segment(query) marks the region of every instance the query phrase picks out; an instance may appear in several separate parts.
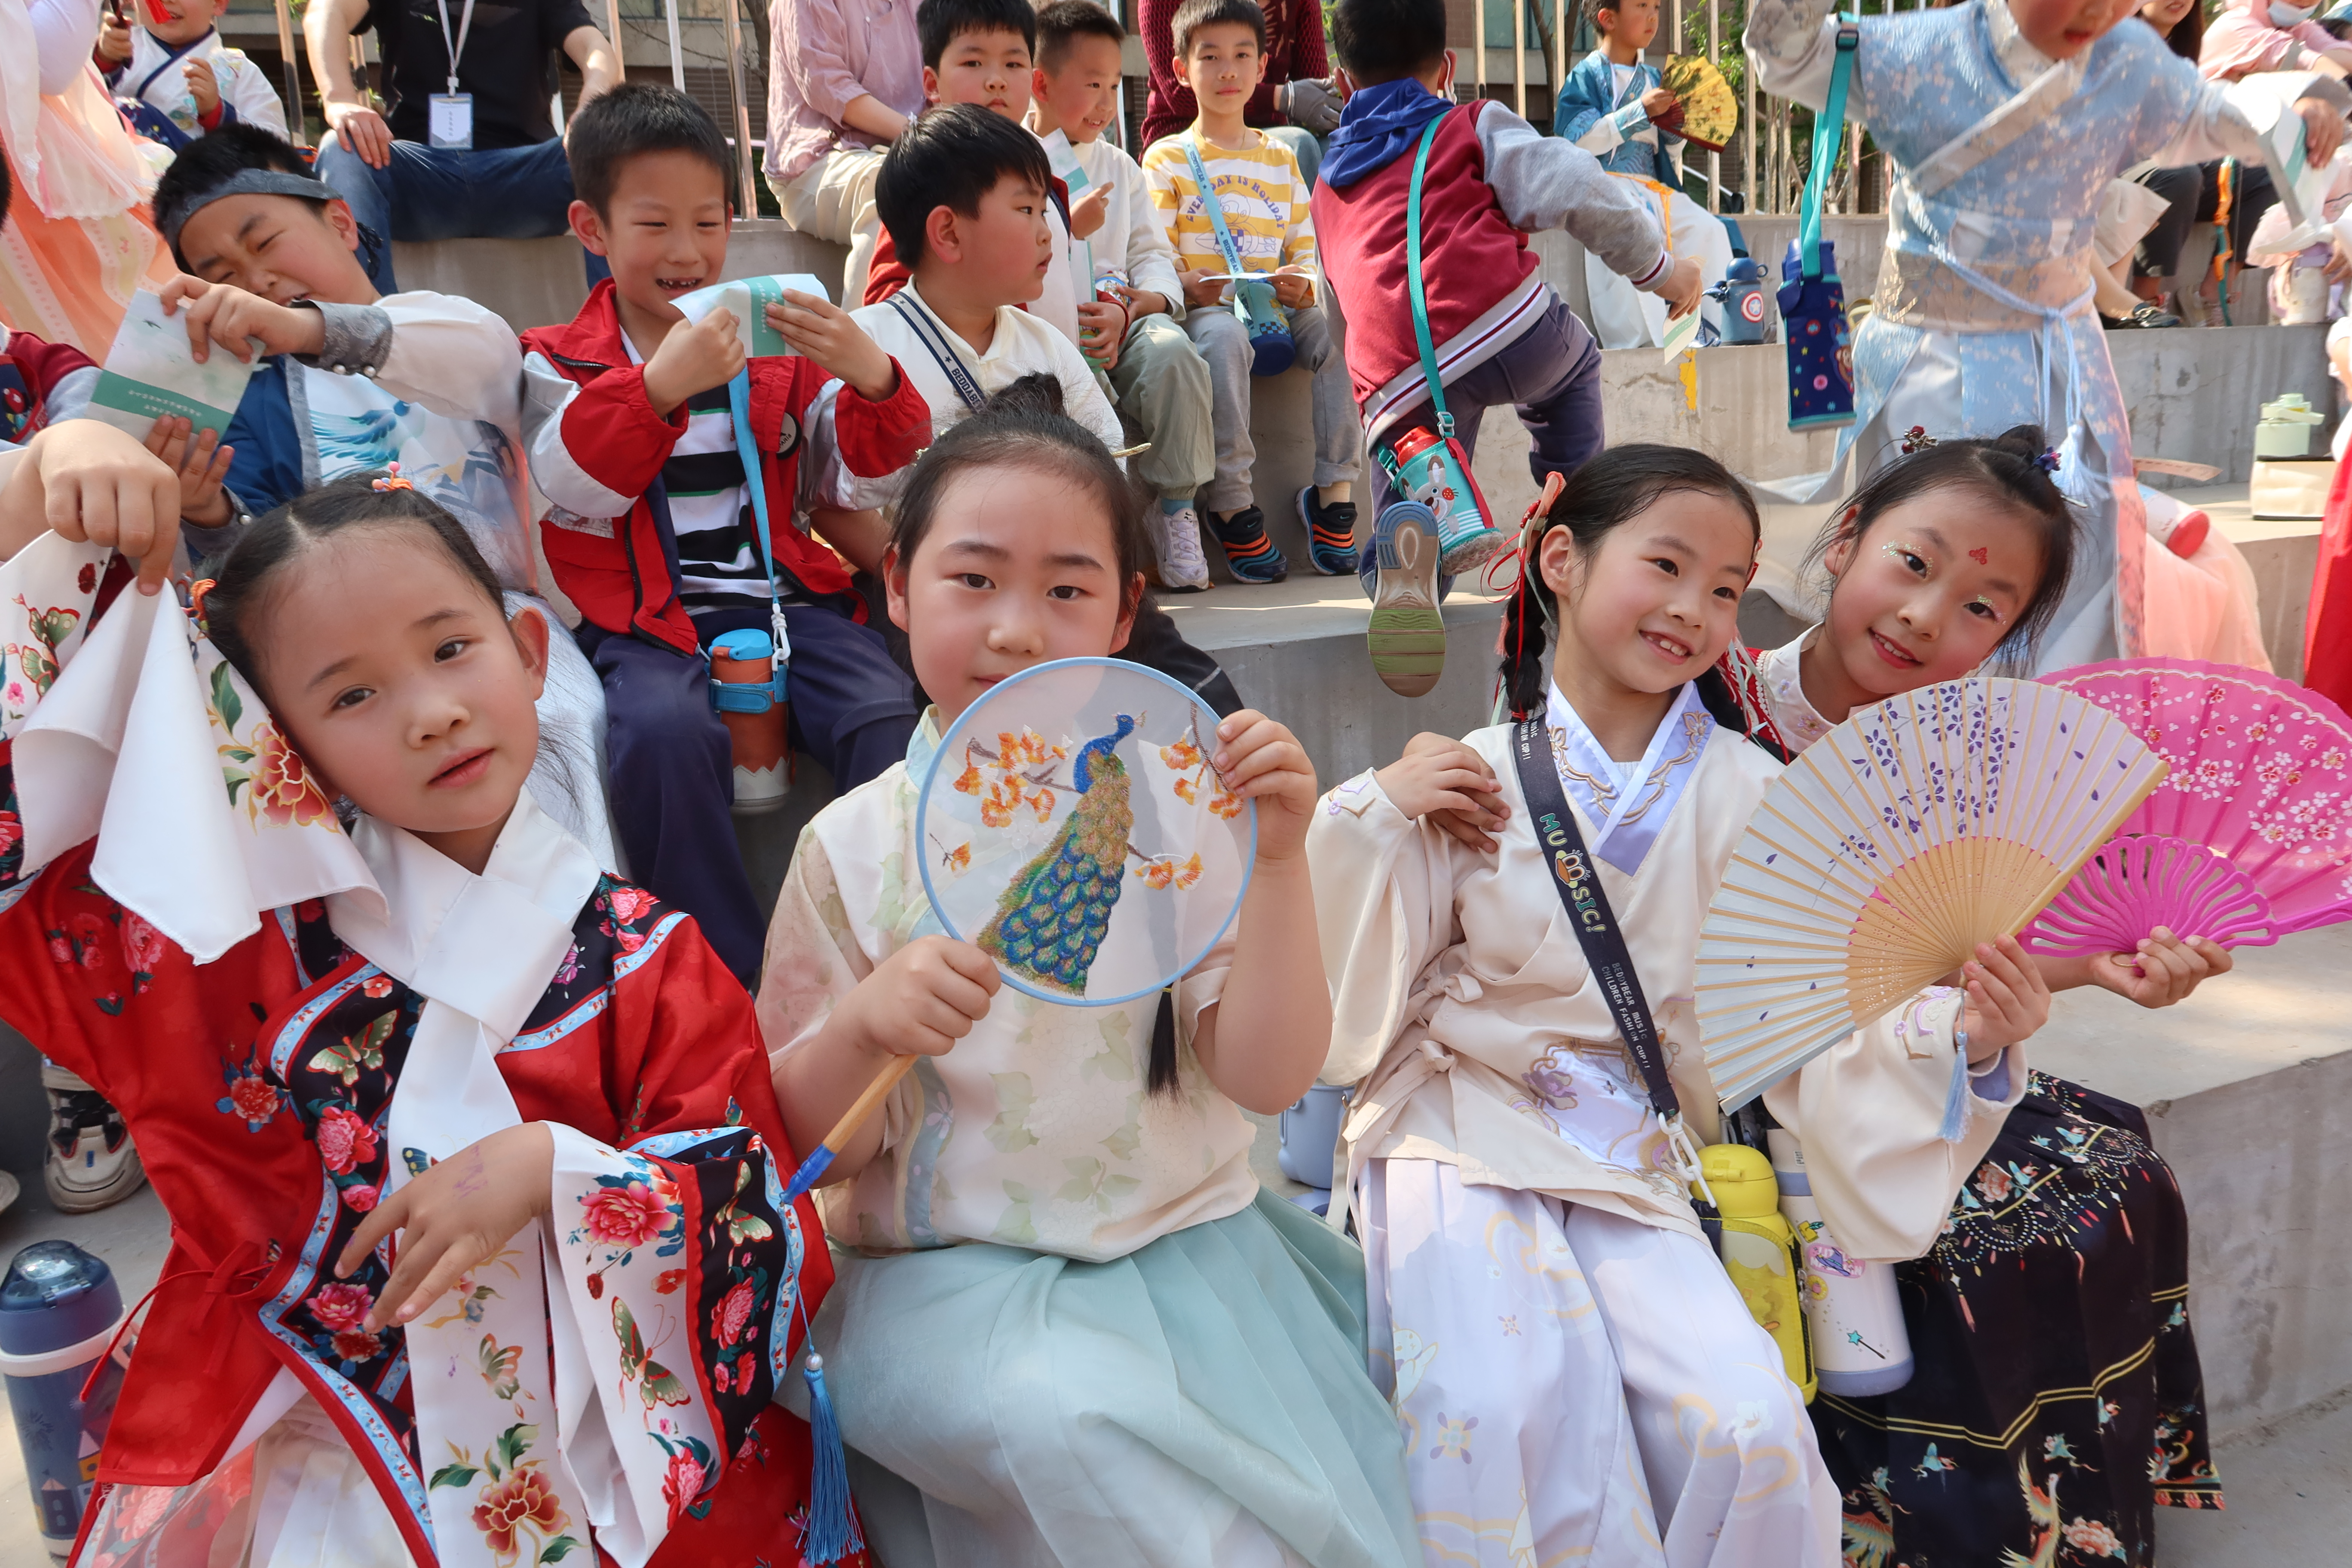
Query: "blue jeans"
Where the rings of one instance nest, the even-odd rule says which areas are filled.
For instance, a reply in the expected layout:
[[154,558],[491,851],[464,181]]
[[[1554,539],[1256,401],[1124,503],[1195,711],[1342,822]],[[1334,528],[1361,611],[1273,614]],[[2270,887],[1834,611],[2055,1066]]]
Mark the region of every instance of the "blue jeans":
[[[1528,466],[1538,488],[1549,474],[1570,475],[1604,447],[1600,349],[1591,332],[1562,300],[1558,300],[1516,341],[1444,387],[1448,409],[1465,454],[1475,458],[1481,420],[1488,407],[1510,404],[1532,439]],[[1433,404],[1423,401],[1384,427],[1384,440],[1417,426],[1437,427]],[[1375,458],[1370,464],[1374,518],[1395,498],[1387,472]],[[1376,552],[1364,550],[1359,572],[1368,595],[1373,595],[1377,569]],[[1507,529],[1514,519],[1489,519]]]
[[[394,141],[385,167],[373,168],[338,140],[329,142],[317,160],[317,174],[346,200],[358,222],[385,241],[423,242],[462,237],[534,238],[565,235],[574,186],[561,139],[517,148],[467,151],[437,149],[413,142]],[[397,292],[388,242],[361,256],[372,281],[382,294]],[[609,274],[601,258],[590,255],[586,270],[591,284]]]

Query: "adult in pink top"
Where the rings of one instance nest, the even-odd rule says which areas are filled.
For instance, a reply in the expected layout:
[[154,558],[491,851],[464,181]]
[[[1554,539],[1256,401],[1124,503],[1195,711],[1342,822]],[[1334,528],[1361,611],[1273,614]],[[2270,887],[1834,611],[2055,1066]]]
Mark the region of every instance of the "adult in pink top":
[[846,304],[861,299],[879,224],[872,202],[882,151],[925,102],[920,47],[915,20],[916,0],[775,0],[770,12],[772,47],[764,172],[786,221],[795,228],[852,249],[840,300]]
[[2337,40],[2314,21],[2318,6],[2289,5],[2285,0],[2230,0],[2222,14],[2206,26],[2198,60],[2199,72],[2209,79],[2231,81],[2253,73],[2285,70],[2318,70],[2340,79],[2352,75],[2352,47]]

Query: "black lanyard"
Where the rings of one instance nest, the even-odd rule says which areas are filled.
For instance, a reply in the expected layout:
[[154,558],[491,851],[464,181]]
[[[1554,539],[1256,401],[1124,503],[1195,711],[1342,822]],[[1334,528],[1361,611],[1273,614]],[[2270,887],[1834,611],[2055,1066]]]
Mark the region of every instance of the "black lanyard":
[[924,307],[908,298],[904,289],[891,297],[889,304],[926,349],[969,411],[977,412],[984,406],[985,397],[960,354],[946,342],[943,331],[932,321]]
[[1679,1101],[1636,970],[1561,787],[1547,728],[1537,721],[1523,721],[1513,726],[1513,747],[1517,773],[1538,839],[1549,857],[1553,885],[1593,974],[1601,985],[1622,1040],[1643,1079],[1654,1109],[1664,1118],[1679,1117]]

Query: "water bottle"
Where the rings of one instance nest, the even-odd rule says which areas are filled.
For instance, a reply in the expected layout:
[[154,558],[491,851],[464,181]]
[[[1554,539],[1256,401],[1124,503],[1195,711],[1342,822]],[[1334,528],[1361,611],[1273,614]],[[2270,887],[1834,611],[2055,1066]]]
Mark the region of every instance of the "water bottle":
[[1758,344],[1766,342],[1767,296],[1763,267],[1751,258],[1741,254],[1731,262],[1723,279],[1708,292],[1721,306],[1721,341],[1727,344]]
[[1780,1210],[1780,1192],[1771,1163],[1761,1152],[1738,1144],[1712,1144],[1701,1151],[1701,1169],[1721,1220],[1720,1258],[1727,1274],[1752,1316],[1779,1346],[1789,1376],[1810,1404],[1816,1391],[1815,1369],[1801,1294],[1801,1264],[1792,1226]]
[[785,671],[770,632],[754,628],[726,633],[710,648],[710,687],[712,702],[730,733],[733,769],[733,810],[739,815],[755,815],[781,808],[788,791]]
[[41,1533],[53,1556],[68,1555],[94,1486],[100,1454],[129,1359],[126,1346],[95,1381],[86,1404],[81,1392],[125,1318],[120,1289],[104,1261],[61,1239],[35,1243],[17,1252],[0,1284],[0,1378],[5,1378]]
[[1766,1136],[1780,1195],[1780,1210],[1797,1237],[1804,1271],[1805,1302],[1821,1391],[1848,1398],[1882,1394],[1902,1387],[1912,1378],[1913,1362],[1893,1263],[1860,1260],[1847,1253],[1829,1232],[1811,1194],[1799,1140],[1782,1129],[1771,1129]]
[[1276,1163],[1286,1176],[1328,1193],[1333,1179],[1334,1156],[1350,1091],[1345,1087],[1313,1085],[1299,1100],[1281,1112],[1278,1121],[1279,1146]]

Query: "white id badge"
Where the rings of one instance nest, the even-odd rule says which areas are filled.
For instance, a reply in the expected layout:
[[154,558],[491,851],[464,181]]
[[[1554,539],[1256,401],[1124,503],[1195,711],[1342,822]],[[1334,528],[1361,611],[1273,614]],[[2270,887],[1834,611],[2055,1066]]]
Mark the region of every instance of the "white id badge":
[[473,135],[473,97],[470,93],[432,94],[428,100],[429,145],[436,149],[453,150],[471,150]]

